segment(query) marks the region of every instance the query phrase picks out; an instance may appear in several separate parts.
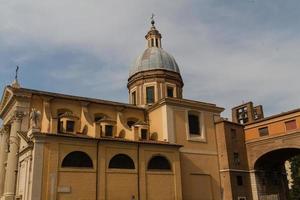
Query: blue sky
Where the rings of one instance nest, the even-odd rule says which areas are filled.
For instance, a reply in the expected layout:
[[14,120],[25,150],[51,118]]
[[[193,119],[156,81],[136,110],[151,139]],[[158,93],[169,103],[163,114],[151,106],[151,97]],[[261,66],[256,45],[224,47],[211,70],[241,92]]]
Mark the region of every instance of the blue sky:
[[0,6],[0,88],[12,82],[16,65],[20,66],[20,82],[23,87],[124,102],[128,100],[126,87],[129,69],[134,60],[145,48],[146,43],[144,36],[149,29],[151,12],[156,14],[156,26],[163,35],[163,48],[175,57],[179,65],[184,82],[184,98],[210,102],[226,108],[225,116],[229,116],[230,108],[243,102],[250,101],[264,106],[266,116],[299,107],[300,97],[300,88],[297,82],[300,72],[300,34],[300,1],[296,0],[206,0],[182,1],[178,0],[130,1],[62,0],[58,1],[48,0],[39,1],[31,0],[16,1],[8,0],[2,0]]

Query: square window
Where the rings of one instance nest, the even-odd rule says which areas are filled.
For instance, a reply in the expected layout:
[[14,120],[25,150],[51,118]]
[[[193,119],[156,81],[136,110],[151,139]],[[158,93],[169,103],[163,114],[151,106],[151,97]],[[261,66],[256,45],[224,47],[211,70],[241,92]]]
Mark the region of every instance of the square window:
[[167,87],[167,97],[174,97],[174,88],[172,87]]
[[149,86],[151,87],[146,87],[146,103],[149,104],[154,103],[154,98],[155,100],[154,95],[154,86]]
[[262,136],[266,136],[269,135],[268,128],[269,127],[262,127],[264,128],[259,128],[258,131],[259,131],[259,135],[262,137]]
[[105,125],[105,136],[112,137],[113,135],[113,126],[111,125]]
[[243,184],[243,177],[238,175],[239,176],[236,176],[237,185],[240,186],[244,185]]
[[68,119],[66,126],[66,131],[69,132],[74,132],[74,128],[75,122],[73,121],[69,121]]
[[194,114],[189,114],[188,117],[189,129],[189,133],[192,134],[196,135],[200,135],[200,129],[199,116]]
[[296,120],[291,120],[286,122],[285,123],[286,129],[287,131],[297,129],[297,127]]

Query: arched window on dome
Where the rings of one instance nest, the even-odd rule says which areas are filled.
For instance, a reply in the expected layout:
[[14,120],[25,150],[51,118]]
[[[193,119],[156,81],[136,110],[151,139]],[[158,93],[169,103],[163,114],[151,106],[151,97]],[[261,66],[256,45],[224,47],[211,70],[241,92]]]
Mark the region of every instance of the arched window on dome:
[[118,154],[116,155],[110,160],[108,168],[113,169],[135,169],[135,166],[133,161],[128,155],[124,154]]
[[87,153],[80,151],[73,151],[65,156],[62,162],[62,163],[61,167],[66,168],[64,167],[79,168],[93,168],[93,162],[89,155]]
[[159,155],[155,155],[157,156],[153,156],[148,163],[148,165],[147,169],[150,170],[158,170],[171,171],[171,165],[169,161],[166,157]]

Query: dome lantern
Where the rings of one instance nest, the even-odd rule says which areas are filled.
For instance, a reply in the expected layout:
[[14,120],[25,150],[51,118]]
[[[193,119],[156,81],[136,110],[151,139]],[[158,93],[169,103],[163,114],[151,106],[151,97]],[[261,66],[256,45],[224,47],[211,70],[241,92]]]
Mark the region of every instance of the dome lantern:
[[153,14],[151,18],[152,19],[151,22],[151,27],[146,36],[145,37],[148,42],[148,46],[149,48],[154,47],[162,48],[161,43],[161,39],[162,37],[158,30],[157,30],[155,26],[155,22],[153,18],[154,16]]

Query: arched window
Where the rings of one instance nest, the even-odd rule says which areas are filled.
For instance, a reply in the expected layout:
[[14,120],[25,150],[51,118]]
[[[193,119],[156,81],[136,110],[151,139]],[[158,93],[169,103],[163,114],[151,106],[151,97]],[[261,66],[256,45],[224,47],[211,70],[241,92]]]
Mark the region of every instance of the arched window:
[[74,151],[65,156],[65,157],[62,162],[62,167],[68,167],[85,168],[93,168],[93,163],[89,155],[84,152],[80,151]]
[[135,166],[133,161],[128,155],[122,154],[118,154],[116,155],[110,160],[109,164],[109,168],[122,169],[135,169]]
[[150,161],[148,163],[148,170],[169,170],[167,171],[171,170],[171,165],[169,161],[163,156],[158,155],[153,157],[152,157]]

